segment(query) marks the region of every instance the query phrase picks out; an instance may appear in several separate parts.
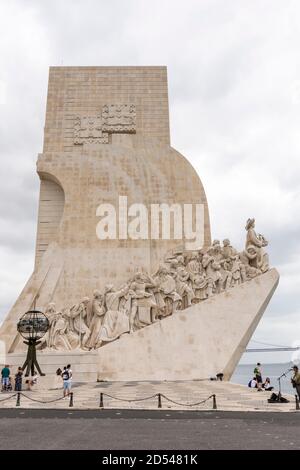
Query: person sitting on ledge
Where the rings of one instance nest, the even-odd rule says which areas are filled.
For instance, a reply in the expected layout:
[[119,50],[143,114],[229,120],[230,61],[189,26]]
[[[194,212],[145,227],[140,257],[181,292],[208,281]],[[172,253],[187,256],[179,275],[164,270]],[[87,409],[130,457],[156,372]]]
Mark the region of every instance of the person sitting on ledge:
[[248,386],[250,388],[257,388],[257,384],[256,377],[254,377],[249,381]]
[[272,386],[271,386],[270,382],[270,378],[268,376],[265,380],[265,381],[262,386],[265,391],[271,391],[275,388]]

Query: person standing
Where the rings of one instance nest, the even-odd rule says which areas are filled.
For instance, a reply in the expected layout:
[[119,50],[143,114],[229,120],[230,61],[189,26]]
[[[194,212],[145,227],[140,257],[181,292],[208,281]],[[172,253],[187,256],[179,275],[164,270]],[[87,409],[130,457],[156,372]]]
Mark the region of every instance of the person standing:
[[15,391],[19,392],[22,391],[22,381],[23,371],[21,367],[18,367],[18,371],[15,375]]
[[70,384],[69,379],[69,373],[67,368],[65,365],[63,372],[62,371],[63,387],[63,395],[66,399],[69,394],[69,388]]
[[69,363],[67,366],[67,370],[69,374],[69,390],[68,388],[69,394],[70,394],[72,386],[72,371],[71,366]]
[[300,374],[299,370],[297,366],[293,366],[293,370],[294,374],[291,380],[293,387],[295,388],[298,395],[299,401],[300,399]]
[[260,365],[259,361],[254,369],[254,374],[256,379],[257,385],[257,391],[262,391],[262,380],[261,363]]
[[1,372],[2,384],[2,392],[8,390],[9,383],[10,373],[9,365],[5,365]]

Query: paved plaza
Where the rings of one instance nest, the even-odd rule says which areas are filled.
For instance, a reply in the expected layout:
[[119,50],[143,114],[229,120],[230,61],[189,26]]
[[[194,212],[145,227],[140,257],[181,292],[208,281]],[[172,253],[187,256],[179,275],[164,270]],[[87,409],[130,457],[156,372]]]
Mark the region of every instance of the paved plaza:
[[[202,380],[204,381],[146,382],[110,382],[88,383],[73,383],[73,408],[82,410],[99,409],[100,405],[100,394],[103,393],[103,405],[105,409],[140,409],[153,410],[158,408],[158,398],[157,394],[161,393],[161,404],[163,410],[213,410],[213,400],[212,395],[216,395],[216,405],[218,411],[238,411],[295,412],[295,399],[293,395],[284,395],[291,401],[287,403],[268,403],[270,392],[259,392],[255,389],[251,389],[245,386],[227,382]],[[43,388],[43,378],[39,378],[39,383],[36,390],[22,392],[20,403],[20,408],[65,409],[69,408],[69,399],[62,400],[62,389],[51,389]],[[0,397],[0,409],[16,408],[16,397],[14,392],[10,393],[2,393]]]

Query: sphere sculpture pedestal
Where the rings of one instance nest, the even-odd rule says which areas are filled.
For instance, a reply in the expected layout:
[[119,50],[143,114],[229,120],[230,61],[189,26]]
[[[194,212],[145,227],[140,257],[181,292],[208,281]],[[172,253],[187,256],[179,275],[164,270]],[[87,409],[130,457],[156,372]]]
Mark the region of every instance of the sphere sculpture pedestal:
[[25,378],[29,376],[29,372],[33,376],[35,373],[35,368],[42,377],[46,375],[42,372],[37,360],[36,351],[36,345],[40,344],[40,339],[45,335],[49,328],[49,321],[47,317],[41,312],[37,310],[30,310],[23,315],[19,321],[17,325],[17,330],[25,340],[24,343],[28,346],[27,355],[26,359],[22,368],[24,372],[25,368],[26,368]]

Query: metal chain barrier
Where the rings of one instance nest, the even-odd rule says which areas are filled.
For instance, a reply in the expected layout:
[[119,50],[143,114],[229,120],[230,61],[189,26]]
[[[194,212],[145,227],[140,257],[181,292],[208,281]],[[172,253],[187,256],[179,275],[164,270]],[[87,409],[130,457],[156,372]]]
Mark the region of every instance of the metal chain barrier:
[[155,394],[151,396],[142,398],[132,399],[125,399],[117,397],[112,396],[106,393],[102,393],[103,396],[106,396],[112,399],[119,400],[117,401],[134,402],[144,401],[157,397],[157,394]]
[[[158,393],[146,397],[133,399],[127,399],[113,396],[104,392],[100,392],[100,403],[99,405],[100,409],[104,409],[104,402],[103,398],[105,396],[114,400],[126,402],[130,403],[146,401],[151,399],[158,398],[158,408],[162,408],[162,397],[169,402],[179,406],[190,407],[202,405],[212,398],[213,400],[213,409],[216,410],[217,408],[216,400],[216,396],[214,393],[205,399],[198,402],[192,403],[181,403],[174,400],[168,397],[164,394]],[[27,395],[22,392],[17,392],[10,396],[0,400],[0,402],[7,401],[17,396],[16,406],[20,406],[21,396],[33,402],[44,404],[48,404],[60,401],[67,397],[61,397],[45,401],[36,399],[31,397]],[[73,407],[73,392],[71,392],[69,396],[69,407]],[[297,400],[296,402],[296,408],[297,406]],[[299,401],[298,404],[299,407]]]
[[58,401],[59,401],[65,398],[66,397],[60,397],[52,400],[44,401],[35,399],[21,392],[20,391],[20,395],[34,402],[48,404],[48,403],[52,403]]
[[216,397],[215,396],[214,394],[209,396],[209,397],[199,402],[193,403],[180,403],[173,400],[163,394],[161,394],[161,397],[165,398],[168,401],[177,405],[182,406],[192,407],[193,406],[197,406],[205,403],[212,398]]
[[197,406],[205,403],[212,398],[213,400],[213,409],[216,410],[217,408],[216,399],[216,395],[214,394],[211,395],[207,398],[199,402],[186,404],[188,403],[180,403],[173,400],[166,396],[166,395],[159,393],[154,394],[154,395],[142,398],[132,399],[127,399],[123,398],[115,397],[101,391],[100,396],[100,403],[99,407],[104,410],[104,399],[103,401],[104,396],[108,397],[115,400],[120,401],[131,403],[132,402],[139,402],[144,401],[158,397],[158,408],[162,408],[162,397],[166,399],[168,401],[177,405],[182,406],[188,407]]
[[[67,397],[61,397],[45,401],[36,399],[31,397],[27,395],[22,392],[17,392],[12,395],[10,395],[10,396],[0,400],[0,403],[6,401],[7,401],[15,397],[17,397],[16,402],[16,406],[19,407],[20,405],[21,400],[21,396],[22,396],[33,402],[39,403],[42,404],[47,404],[61,401],[62,400]],[[69,398],[69,407],[73,407],[73,392],[71,392],[67,398]]]
[[12,399],[10,398],[14,398],[17,394],[16,392],[15,394],[11,395],[10,396],[0,400],[0,402],[3,402]]

